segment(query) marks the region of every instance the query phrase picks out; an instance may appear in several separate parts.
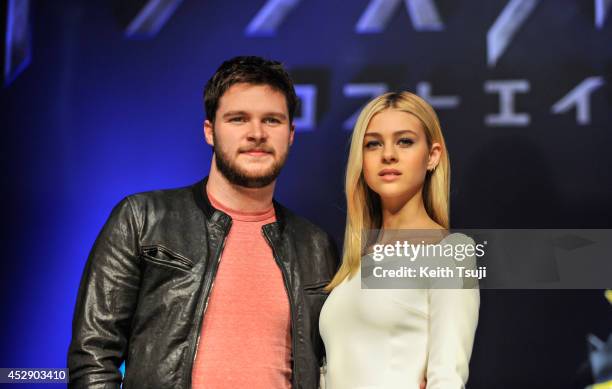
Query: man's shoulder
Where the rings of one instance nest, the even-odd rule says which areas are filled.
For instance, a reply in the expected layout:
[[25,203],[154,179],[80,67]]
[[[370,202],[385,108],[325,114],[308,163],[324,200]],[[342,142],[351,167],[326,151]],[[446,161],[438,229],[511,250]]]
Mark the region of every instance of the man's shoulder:
[[198,185],[198,183],[194,184],[180,187],[167,189],[161,189],[139,192],[126,196],[125,200],[139,207],[146,206],[161,207],[159,206],[172,207],[184,204],[196,205],[193,197],[194,185]]
[[282,207],[287,223],[286,228],[291,231],[289,234],[294,241],[298,256],[301,260],[306,262],[309,270],[317,269],[317,272],[321,272],[326,274],[322,278],[330,279],[337,270],[339,263],[339,258],[337,245],[331,235],[322,228],[306,218],[297,214],[287,208]]
[[297,214],[288,208],[280,204],[277,205],[280,206],[286,221],[287,227],[291,229],[294,233],[299,235],[300,239],[320,242],[321,241],[331,241],[331,236],[324,229],[305,217]]
[[121,212],[125,215],[132,214],[142,226],[147,221],[160,221],[162,220],[179,222],[186,219],[191,219],[193,215],[198,215],[202,213],[194,197],[194,190],[201,182],[195,184],[176,188],[153,190],[139,192],[125,196],[114,208],[113,213]]

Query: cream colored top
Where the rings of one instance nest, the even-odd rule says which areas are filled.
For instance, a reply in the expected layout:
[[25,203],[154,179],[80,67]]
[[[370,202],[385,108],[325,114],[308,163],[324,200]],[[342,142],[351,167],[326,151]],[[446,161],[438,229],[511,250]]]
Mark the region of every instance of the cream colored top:
[[426,376],[428,389],[455,389],[464,388],[468,375],[468,367],[477,325],[480,298],[478,289],[361,289],[361,268],[358,273],[350,279],[346,279],[331,292],[322,309],[319,324],[320,332],[326,348],[327,362],[323,375],[325,389],[417,389]]

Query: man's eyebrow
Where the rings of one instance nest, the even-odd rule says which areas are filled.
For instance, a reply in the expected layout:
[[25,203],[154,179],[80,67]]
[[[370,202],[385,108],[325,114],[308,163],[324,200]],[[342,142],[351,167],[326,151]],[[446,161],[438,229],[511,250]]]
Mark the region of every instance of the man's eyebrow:
[[[235,110],[237,111],[229,111],[223,114],[221,118],[226,118],[236,116],[251,116],[248,112],[240,110]],[[287,120],[287,115],[281,112],[269,111],[271,112],[266,112],[261,116],[272,116],[283,120]]]
[[[398,130],[393,132],[393,135],[397,135],[406,133],[410,133],[416,136],[418,136],[418,135],[415,131],[407,129],[403,130]],[[365,133],[365,136],[372,136],[379,137],[383,136],[379,133],[374,131],[369,131]]]
[[263,116],[273,116],[283,120],[287,120],[287,115],[281,112],[276,112],[272,111],[264,114]]
[[248,115],[248,113],[244,111],[228,111],[221,116],[224,118],[226,118],[232,116]]

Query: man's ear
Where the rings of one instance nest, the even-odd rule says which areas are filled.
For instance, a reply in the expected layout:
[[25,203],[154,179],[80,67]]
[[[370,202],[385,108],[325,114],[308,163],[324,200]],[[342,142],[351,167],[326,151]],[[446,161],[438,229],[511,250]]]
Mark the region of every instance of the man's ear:
[[295,124],[292,123],[290,129],[290,134],[289,145],[291,146],[293,144],[295,131]]
[[214,146],[214,139],[213,135],[214,129],[213,123],[209,120],[207,118],[204,123],[204,134],[206,142],[211,146]]

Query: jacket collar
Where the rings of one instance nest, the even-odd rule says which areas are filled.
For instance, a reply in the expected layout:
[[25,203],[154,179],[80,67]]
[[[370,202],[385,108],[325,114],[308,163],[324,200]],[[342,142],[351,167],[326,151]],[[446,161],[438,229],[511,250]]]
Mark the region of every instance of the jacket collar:
[[[216,223],[221,224],[223,227],[227,227],[232,221],[231,217],[225,213],[213,207],[206,193],[206,184],[208,180],[208,176],[191,186],[195,200],[198,206],[203,212],[207,220]],[[286,222],[286,216],[287,216],[285,207],[283,206],[275,200],[273,200],[273,204],[275,211],[276,222],[267,225],[271,227],[271,228],[278,229],[279,232],[283,232]]]

